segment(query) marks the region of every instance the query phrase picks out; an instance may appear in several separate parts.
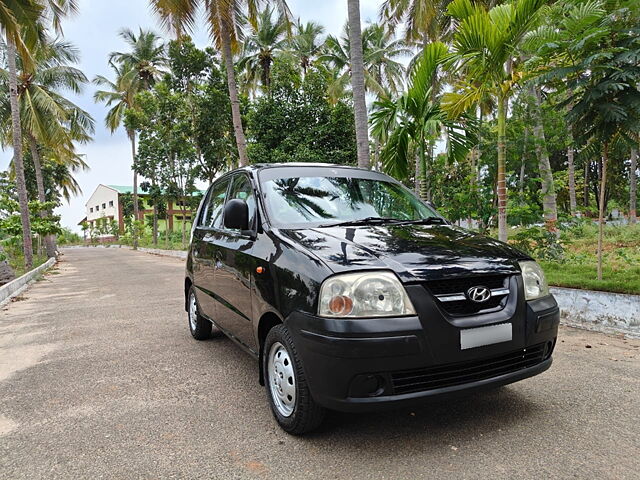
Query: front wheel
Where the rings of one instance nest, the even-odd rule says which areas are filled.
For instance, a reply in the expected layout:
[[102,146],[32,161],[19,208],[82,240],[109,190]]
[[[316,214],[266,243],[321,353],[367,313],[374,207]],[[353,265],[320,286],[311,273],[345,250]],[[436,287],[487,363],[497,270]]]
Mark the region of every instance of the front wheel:
[[200,315],[198,310],[198,306],[195,294],[194,287],[192,286],[189,291],[188,304],[188,312],[189,328],[192,336],[197,340],[205,340],[211,338],[213,327],[212,323]]
[[274,416],[281,427],[290,434],[299,435],[311,431],[320,425],[324,417],[325,410],[315,402],[311,396],[303,369],[302,361],[298,356],[292,339],[286,327],[282,324],[274,327],[268,333],[263,350],[263,371],[269,403]]

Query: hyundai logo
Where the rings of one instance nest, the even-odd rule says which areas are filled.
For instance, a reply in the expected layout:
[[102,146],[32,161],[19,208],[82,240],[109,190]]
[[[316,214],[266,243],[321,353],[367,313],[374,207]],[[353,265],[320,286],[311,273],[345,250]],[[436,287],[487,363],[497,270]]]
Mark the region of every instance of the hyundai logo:
[[487,301],[491,296],[491,291],[487,287],[481,286],[475,286],[467,290],[467,297],[473,302],[478,303],[482,303]]

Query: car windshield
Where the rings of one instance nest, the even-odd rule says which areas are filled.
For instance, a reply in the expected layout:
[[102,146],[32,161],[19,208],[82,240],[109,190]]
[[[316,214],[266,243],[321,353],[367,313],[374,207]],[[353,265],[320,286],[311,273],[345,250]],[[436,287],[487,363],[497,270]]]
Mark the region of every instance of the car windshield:
[[272,178],[261,183],[269,218],[274,226],[291,228],[330,225],[362,221],[366,223],[382,219],[389,222],[398,221],[418,221],[436,217],[440,218],[436,212],[423,203],[408,190],[397,183],[380,179],[349,177],[304,176],[298,177]]

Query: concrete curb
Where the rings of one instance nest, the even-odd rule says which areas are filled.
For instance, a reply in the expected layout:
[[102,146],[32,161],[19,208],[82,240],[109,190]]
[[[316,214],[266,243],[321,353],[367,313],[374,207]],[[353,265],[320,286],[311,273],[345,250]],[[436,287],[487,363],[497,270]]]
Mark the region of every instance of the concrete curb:
[[612,333],[623,333],[631,337],[640,338],[640,296],[597,291],[574,289],[569,288],[553,287],[551,291],[555,297],[561,309],[561,321],[566,325]]
[[56,262],[56,258],[50,258],[45,263],[10,282],[0,287],[0,307],[6,303],[11,299],[17,296],[24,291],[33,280],[43,272],[52,267]]

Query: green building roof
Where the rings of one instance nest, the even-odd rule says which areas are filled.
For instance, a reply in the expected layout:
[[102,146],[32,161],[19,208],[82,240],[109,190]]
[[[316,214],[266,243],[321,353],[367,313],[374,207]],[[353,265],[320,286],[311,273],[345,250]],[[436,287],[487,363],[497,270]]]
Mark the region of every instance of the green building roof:
[[[118,193],[123,194],[132,194],[133,192],[133,188],[132,186],[110,185],[105,185],[108,187],[117,191]],[[206,194],[206,190],[196,190],[194,194],[198,193],[202,195]],[[138,194],[141,195],[145,195],[147,194],[139,189]]]

